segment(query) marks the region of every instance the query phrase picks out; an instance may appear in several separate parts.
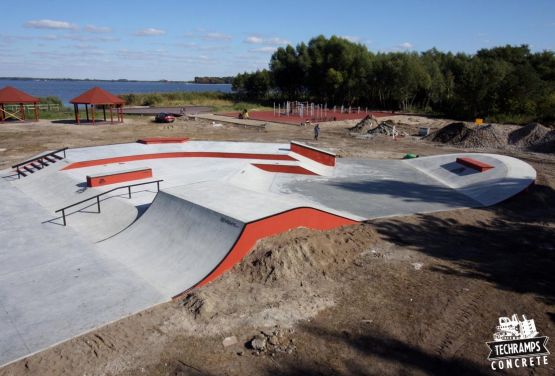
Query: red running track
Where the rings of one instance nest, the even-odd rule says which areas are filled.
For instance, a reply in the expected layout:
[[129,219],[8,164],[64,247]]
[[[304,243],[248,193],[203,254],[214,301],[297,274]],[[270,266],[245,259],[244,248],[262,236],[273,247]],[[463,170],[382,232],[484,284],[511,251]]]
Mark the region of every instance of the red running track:
[[[327,111],[326,116],[321,118],[306,116],[301,117],[297,115],[285,116],[280,116],[274,115],[273,111],[254,111],[249,113],[249,118],[252,120],[266,121],[271,122],[291,124],[299,125],[307,120],[311,121],[313,123],[323,123],[331,121],[353,120],[362,119],[371,113],[375,117],[393,116],[391,112],[367,112],[362,111],[359,113],[354,112],[350,113],[341,113],[338,111],[335,112],[331,111]],[[224,112],[217,115],[230,116],[228,117],[238,118],[239,116],[239,112]]]

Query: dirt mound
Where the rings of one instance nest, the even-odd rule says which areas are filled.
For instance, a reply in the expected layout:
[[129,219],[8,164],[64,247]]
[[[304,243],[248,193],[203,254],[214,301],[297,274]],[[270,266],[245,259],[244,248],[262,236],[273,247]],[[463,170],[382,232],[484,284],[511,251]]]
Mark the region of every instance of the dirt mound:
[[185,320],[183,326],[190,327],[195,333],[199,332],[199,323],[205,322],[211,324],[203,330],[207,333],[217,333],[232,327],[249,326],[261,326],[268,327],[274,325],[289,327],[300,320],[315,316],[320,311],[336,304],[338,297],[343,291],[337,291],[337,281],[341,279],[346,269],[373,261],[376,256],[373,252],[380,240],[374,228],[366,223],[327,231],[314,231],[306,229],[297,229],[260,241],[251,253],[247,256],[229,272],[210,284],[193,290],[184,299],[181,303],[190,318]]
[[455,145],[470,148],[501,148],[506,146],[507,144],[506,138],[501,130],[497,126],[492,124],[476,127],[470,126],[463,122],[455,122],[457,123],[452,123],[427,136],[426,139],[437,142]]
[[509,134],[509,144],[513,145],[517,147],[537,151],[551,153],[555,153],[555,131],[538,123],[531,123],[514,131]]
[[378,126],[378,122],[374,116],[370,114],[371,115],[368,115],[358,123],[354,126],[347,129],[351,132],[358,133],[365,133],[374,128]]
[[330,232],[316,232],[305,230],[293,237],[289,236],[277,242],[273,239],[262,242],[257,246],[256,250],[247,256],[237,267],[237,272],[252,282],[262,283],[268,285],[287,283],[313,278],[320,279],[333,269],[352,262],[354,258],[359,257],[361,251],[367,244],[377,241],[377,233],[369,226],[354,226],[342,239],[332,236]]

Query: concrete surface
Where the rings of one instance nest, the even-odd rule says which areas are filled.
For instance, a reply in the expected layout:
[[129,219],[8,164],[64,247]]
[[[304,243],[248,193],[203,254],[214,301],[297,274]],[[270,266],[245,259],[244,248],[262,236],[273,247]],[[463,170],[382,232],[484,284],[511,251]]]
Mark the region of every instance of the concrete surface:
[[[244,159],[194,158],[150,159],[62,170],[69,163],[129,155],[189,151],[248,153],[290,155],[289,145],[228,142],[190,142],[182,144],[121,144],[67,150],[68,158],[21,179],[0,179],[0,357],[0,365],[167,300],[198,283],[217,267],[240,237],[245,224],[298,207],[311,207],[356,220],[379,217],[492,205],[521,191],[535,179],[535,171],[526,163],[509,157],[487,154],[458,154],[428,157],[411,160],[338,160],[334,169],[296,155],[294,161]],[[107,195],[101,203],[101,213],[96,213],[96,204],[91,202],[75,208],[68,217],[68,227],[63,227],[55,210],[126,183],[86,189],[86,175],[145,166],[152,168],[153,180],[162,179],[161,192],[157,194],[155,184],[134,190],[132,198],[128,199],[126,190]],[[318,176],[272,173],[253,167],[252,162],[297,165],[322,174]],[[478,173],[454,162],[458,156],[470,156],[495,166],[491,171]],[[0,176],[11,175],[6,169]]]

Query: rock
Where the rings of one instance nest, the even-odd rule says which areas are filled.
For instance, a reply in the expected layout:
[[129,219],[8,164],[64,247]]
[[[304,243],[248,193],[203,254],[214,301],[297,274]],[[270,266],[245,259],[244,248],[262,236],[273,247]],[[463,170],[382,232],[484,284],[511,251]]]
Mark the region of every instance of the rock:
[[244,352],[242,351],[240,351],[236,353],[238,356],[243,356],[244,354]]
[[264,335],[260,334],[256,336],[250,341],[250,345],[254,350],[263,351],[265,350],[267,342],[267,338]]
[[232,336],[230,337],[226,337],[222,342],[222,343],[224,347],[228,347],[234,345],[238,343],[237,337],[236,336]]
[[275,346],[279,344],[279,340],[277,336],[275,335],[273,335],[268,338],[268,341],[270,344]]

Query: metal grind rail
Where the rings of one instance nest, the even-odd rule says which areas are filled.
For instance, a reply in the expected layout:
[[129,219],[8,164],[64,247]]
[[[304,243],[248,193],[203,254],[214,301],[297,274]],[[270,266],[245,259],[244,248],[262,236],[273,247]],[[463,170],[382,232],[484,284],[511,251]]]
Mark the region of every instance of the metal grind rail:
[[100,203],[100,197],[120,189],[128,189],[128,195],[130,200],[132,194],[131,187],[139,186],[156,183],[157,187],[157,192],[161,191],[160,190],[160,183],[164,180],[156,180],[152,181],[134,184],[117,187],[94,196],[88,198],[60,209],[56,210],[55,213],[61,212],[63,220],[63,225],[66,226],[66,215],[65,211],[68,209],[91,200],[96,200],[97,204],[98,212],[99,214],[101,212]]
[[[26,174],[20,170],[20,167],[28,165],[34,162],[39,162],[43,168],[48,165],[44,161],[45,158],[49,163],[53,163],[57,160],[62,160],[60,159],[66,158],[66,150],[69,148],[67,147],[64,148],[60,149],[42,154],[33,158],[17,164],[12,166],[12,168],[15,168],[17,172],[19,179],[22,175],[25,178]],[[62,152],[64,156],[63,158],[56,154]],[[50,157],[54,157],[56,159],[48,158]]]

